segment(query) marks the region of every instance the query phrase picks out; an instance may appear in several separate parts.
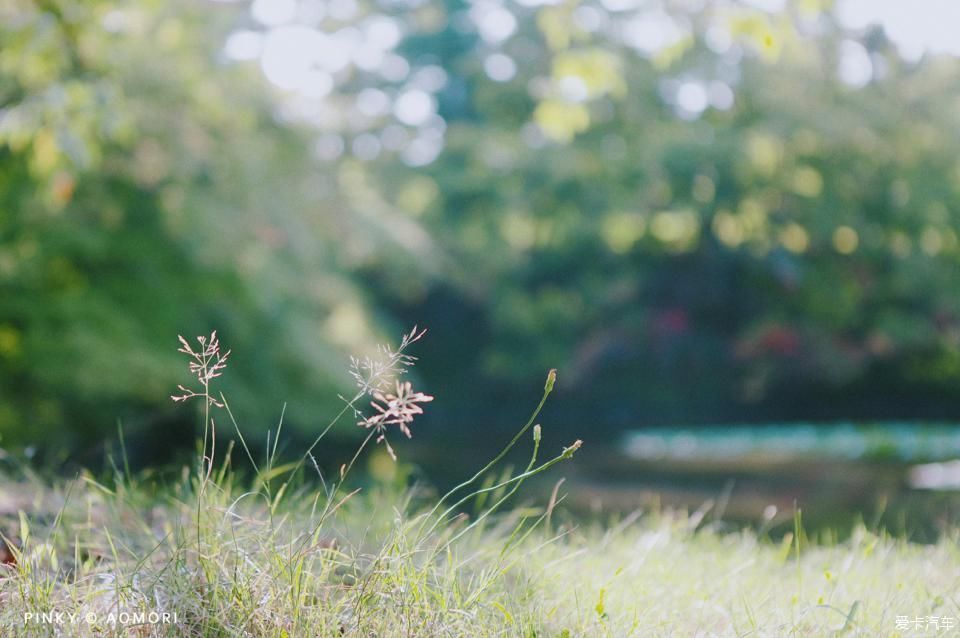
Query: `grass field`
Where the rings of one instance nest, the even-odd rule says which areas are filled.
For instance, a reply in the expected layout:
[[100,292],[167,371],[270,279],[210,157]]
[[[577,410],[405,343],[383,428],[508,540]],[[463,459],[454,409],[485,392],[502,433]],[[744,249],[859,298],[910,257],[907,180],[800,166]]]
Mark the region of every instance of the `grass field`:
[[[204,482],[188,475],[179,485],[159,490],[123,478],[108,487],[86,476],[51,489],[27,481],[5,486],[32,512],[4,521],[16,548],[0,578],[0,616],[4,636],[90,635],[231,636],[709,636],[944,635],[957,625],[960,557],[955,538],[920,546],[860,529],[843,543],[807,542],[801,531],[774,541],[756,532],[718,533],[697,514],[651,512],[601,524],[576,525],[548,507],[525,507],[483,517],[506,487],[486,493],[487,501],[469,509],[476,516],[428,514],[415,494],[374,485],[352,495],[334,495],[335,487],[289,490],[283,494],[244,490],[227,472]],[[61,618],[39,615],[62,611]]]

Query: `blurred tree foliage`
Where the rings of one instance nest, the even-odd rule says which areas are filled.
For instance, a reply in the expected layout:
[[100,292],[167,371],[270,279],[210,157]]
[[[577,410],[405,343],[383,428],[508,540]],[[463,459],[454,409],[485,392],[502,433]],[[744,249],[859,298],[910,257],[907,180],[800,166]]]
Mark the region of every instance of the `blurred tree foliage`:
[[[145,423],[168,426],[186,418],[169,404],[168,395],[187,374],[175,340],[180,332],[190,337],[219,329],[225,345],[236,350],[224,386],[236,407],[259,431],[274,426],[284,400],[290,400],[293,418],[305,426],[322,421],[337,400],[329,391],[342,375],[343,355],[330,343],[330,308],[356,297],[327,246],[337,223],[318,203],[323,191],[310,160],[307,132],[275,122],[270,96],[256,71],[218,64],[218,50],[237,14],[233,8],[189,2],[14,1],[0,7],[0,431],[3,445],[41,442],[67,447],[97,445],[96,435],[115,432],[118,416],[132,429]],[[190,445],[190,437],[160,439],[166,446]]]
[[[436,161],[414,170],[386,151],[374,161],[347,165],[369,176],[365,183],[428,229],[446,258],[442,276],[431,274],[410,294],[409,272],[384,258],[371,269],[383,295],[432,326],[456,316],[447,347],[469,325],[469,336],[443,366],[442,379],[468,398],[481,378],[503,397],[515,397],[517,383],[554,364],[573,388],[562,410],[569,420],[627,427],[646,422],[705,422],[743,419],[957,417],[955,389],[960,381],[960,272],[957,268],[960,184],[957,58],[932,54],[908,62],[877,27],[851,31],[838,25],[831,2],[799,0],[772,14],[735,1],[706,3],[562,2],[545,6],[506,5],[515,21],[505,37],[490,25],[501,4],[443,4],[444,15],[400,45],[413,69],[440,66],[448,79],[436,95],[446,126],[446,148]],[[516,75],[499,79],[495,62],[513,61]]]
[[609,426],[763,418],[953,416],[960,412],[951,390],[960,380],[960,246],[956,229],[960,200],[958,61],[941,55],[906,61],[880,30],[846,31],[823,0],[795,0],[773,14],[732,1],[640,3],[618,0],[550,3],[289,1],[240,3],[13,0],[0,7],[0,443],[51,441],[110,431],[117,414],[136,422],[182,418],[161,400],[182,377],[173,337],[217,327],[235,354],[227,388],[260,430],[282,399],[290,402],[292,421],[307,429],[328,414],[346,348],[362,348],[386,325],[422,324],[432,329],[419,354],[438,417],[495,421],[552,366],[571,387],[562,411],[568,421]]

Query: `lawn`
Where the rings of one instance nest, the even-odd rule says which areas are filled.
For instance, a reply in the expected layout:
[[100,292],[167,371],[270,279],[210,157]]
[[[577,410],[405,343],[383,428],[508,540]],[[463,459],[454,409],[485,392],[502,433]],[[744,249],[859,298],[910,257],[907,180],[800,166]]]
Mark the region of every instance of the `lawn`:
[[506,487],[486,493],[490,498],[464,513],[440,518],[417,493],[375,484],[340,494],[334,486],[267,492],[264,486],[245,490],[228,470],[205,481],[187,473],[182,483],[159,490],[123,477],[108,486],[85,476],[52,488],[28,482],[6,483],[7,504],[20,503],[31,514],[7,516],[3,527],[17,537],[0,582],[3,635],[262,636],[721,636],[940,635],[957,626],[960,559],[955,536],[933,545],[914,544],[861,528],[842,543],[808,541],[802,533],[772,539],[761,531],[720,532],[699,513],[643,512],[614,521],[577,524],[548,504],[515,508],[483,517]]

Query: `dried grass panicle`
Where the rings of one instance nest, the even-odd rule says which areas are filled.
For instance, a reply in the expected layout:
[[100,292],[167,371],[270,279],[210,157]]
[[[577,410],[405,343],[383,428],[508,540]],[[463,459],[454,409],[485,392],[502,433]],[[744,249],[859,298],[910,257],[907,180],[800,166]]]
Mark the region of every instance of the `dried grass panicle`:
[[[354,412],[359,426],[375,430],[377,443],[384,443],[391,457],[397,459],[394,451],[386,440],[387,427],[394,425],[409,439],[412,435],[410,426],[416,415],[423,414],[420,404],[432,401],[433,397],[413,390],[411,383],[398,380],[416,363],[417,358],[407,352],[410,346],[422,338],[426,332],[415,326],[408,333],[404,334],[398,348],[379,344],[376,356],[352,357],[349,372],[358,387],[358,394],[346,404]],[[222,352],[217,332],[213,331],[209,336],[197,336],[197,346],[192,346],[184,336],[178,336],[180,347],[177,351],[190,356],[189,369],[200,385],[197,390],[178,384],[179,394],[170,396],[174,402],[183,402],[195,398],[203,400],[206,406],[224,407],[223,403],[215,398],[210,389],[211,381],[222,374],[227,365],[230,351]],[[375,414],[366,416],[353,406],[362,396],[371,396]],[[388,391],[392,383],[395,389]]]
[[409,368],[416,364],[417,358],[405,352],[410,345],[420,340],[427,331],[414,326],[412,330],[402,337],[400,345],[395,349],[383,344],[377,346],[377,355],[362,357],[351,357],[351,361],[349,373],[354,380],[361,394],[372,395],[376,392],[382,392],[388,389],[393,381],[399,376],[406,373]]
[[221,353],[221,348],[216,329],[207,337],[199,335],[196,339],[200,347],[195,350],[182,335],[177,335],[181,346],[177,351],[188,355],[192,360],[189,364],[189,370],[196,377],[202,389],[198,391],[178,384],[178,390],[183,394],[170,396],[174,402],[183,402],[193,398],[202,398],[210,405],[222,407],[224,406],[210,394],[210,382],[221,375],[226,367],[231,350]]

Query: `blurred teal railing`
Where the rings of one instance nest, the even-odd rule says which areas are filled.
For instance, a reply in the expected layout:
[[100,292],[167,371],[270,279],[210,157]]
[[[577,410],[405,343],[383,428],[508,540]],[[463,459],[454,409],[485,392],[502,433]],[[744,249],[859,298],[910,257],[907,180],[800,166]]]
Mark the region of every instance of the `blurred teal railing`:
[[886,423],[856,424],[851,423],[821,424],[798,423],[794,424],[710,426],[693,429],[683,429],[659,427],[630,432],[624,436],[623,445],[627,455],[640,460],[719,460],[749,457],[780,458],[830,458],[840,460],[886,460],[908,462],[937,461],[960,457],[960,425],[900,422]]

